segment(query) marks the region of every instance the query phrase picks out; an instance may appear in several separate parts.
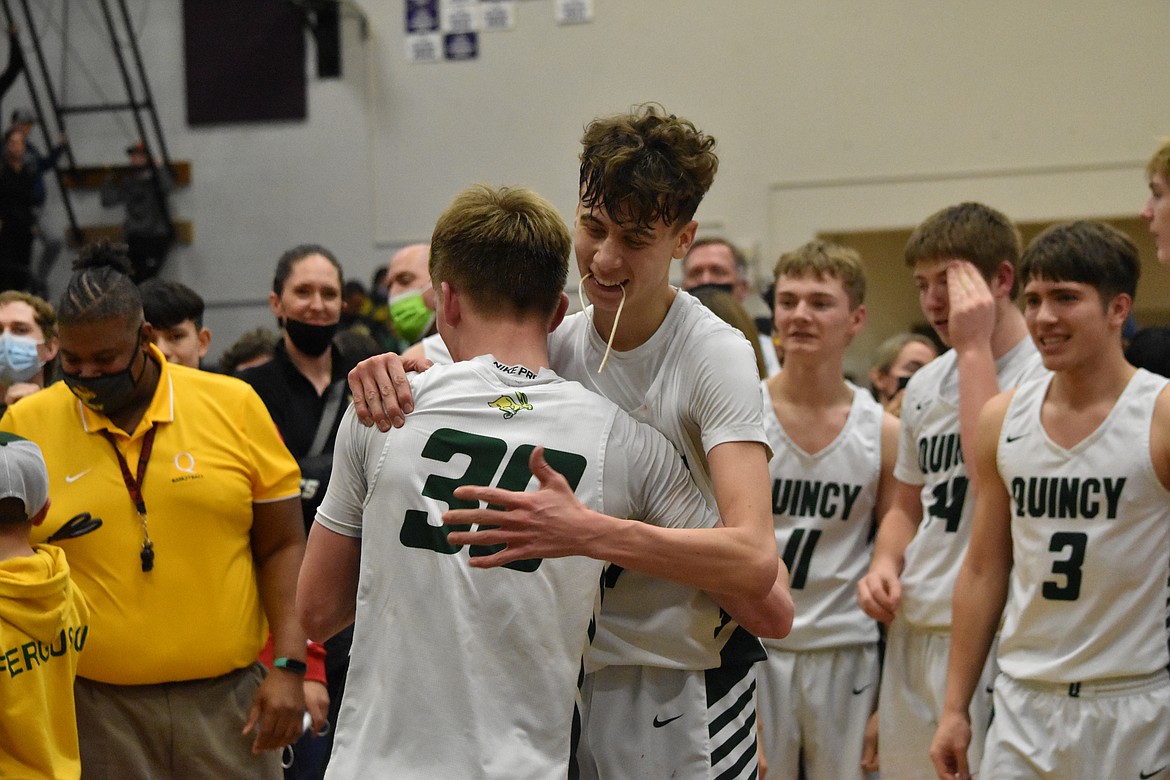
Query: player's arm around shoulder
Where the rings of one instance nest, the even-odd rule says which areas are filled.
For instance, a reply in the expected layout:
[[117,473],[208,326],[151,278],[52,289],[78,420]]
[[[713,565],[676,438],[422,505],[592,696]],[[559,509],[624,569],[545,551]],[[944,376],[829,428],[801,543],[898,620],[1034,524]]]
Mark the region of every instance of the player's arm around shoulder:
[[1006,602],[1012,557],[1010,497],[997,468],[997,452],[1000,435],[1012,393],[998,394],[986,404],[980,414],[973,468],[979,477],[970,542],[955,584],[952,611],[954,615],[943,710],[931,748],[931,757],[940,778],[947,780],[970,777],[966,754],[971,738],[969,705],[994,638]]
[[[1155,403],[1150,435],[1150,451],[1151,459],[1155,473],[1163,486],[1170,490],[1170,383],[1161,390]],[[0,427],[4,422],[0,420]]]
[[352,398],[356,417],[365,426],[377,426],[379,430],[386,431],[391,427],[401,427],[405,421],[404,415],[410,413],[415,406],[407,374],[411,371],[425,371],[432,364],[422,355],[408,357],[410,350],[406,355],[400,356],[392,352],[376,355],[360,362],[346,376]]

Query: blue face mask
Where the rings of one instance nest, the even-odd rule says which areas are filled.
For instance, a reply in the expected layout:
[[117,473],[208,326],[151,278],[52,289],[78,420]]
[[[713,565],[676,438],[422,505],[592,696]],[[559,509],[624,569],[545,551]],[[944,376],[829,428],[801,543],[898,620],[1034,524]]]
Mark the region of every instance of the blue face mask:
[[40,371],[43,365],[38,349],[40,344],[35,338],[4,332],[0,337],[0,385],[9,386],[16,383],[29,381]]

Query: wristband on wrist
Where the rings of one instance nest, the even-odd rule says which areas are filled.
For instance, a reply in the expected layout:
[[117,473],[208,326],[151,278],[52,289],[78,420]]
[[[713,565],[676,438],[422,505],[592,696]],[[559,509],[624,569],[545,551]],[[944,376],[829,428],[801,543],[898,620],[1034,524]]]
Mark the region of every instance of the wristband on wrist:
[[278,657],[273,662],[273,667],[283,669],[287,671],[302,675],[306,674],[307,670],[307,666],[305,662],[287,657]]

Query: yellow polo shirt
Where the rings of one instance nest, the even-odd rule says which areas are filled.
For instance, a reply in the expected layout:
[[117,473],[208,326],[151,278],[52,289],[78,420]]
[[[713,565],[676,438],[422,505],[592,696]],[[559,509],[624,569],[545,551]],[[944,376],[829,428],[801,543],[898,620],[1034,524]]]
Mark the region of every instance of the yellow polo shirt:
[[[88,679],[115,684],[143,684],[215,677],[246,666],[255,660],[267,633],[250,543],[254,504],[299,497],[299,472],[263,403],[248,384],[232,378],[169,364],[153,345],[150,352],[163,368],[157,389],[143,420],[129,438],[104,416],[85,408],[61,381],[10,406],[0,422],[0,428],[38,442],[46,458],[50,483],[51,508],[45,523],[33,529],[33,542],[43,542],[71,518],[85,511],[103,521],[100,528],[82,536],[53,542],[66,551],[74,579],[91,607],[90,632],[77,674]],[[153,571],[142,572],[140,557],[144,531],[111,445],[101,432],[111,430],[132,474],[136,474],[144,435],[154,423],[158,427],[142,488],[155,555]]]

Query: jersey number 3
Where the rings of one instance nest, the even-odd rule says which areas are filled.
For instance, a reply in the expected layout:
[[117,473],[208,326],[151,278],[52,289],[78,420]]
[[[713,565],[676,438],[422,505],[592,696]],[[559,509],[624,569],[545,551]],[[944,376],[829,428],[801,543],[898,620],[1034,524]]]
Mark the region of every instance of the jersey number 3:
[[[421,452],[424,458],[446,463],[456,455],[466,455],[469,459],[466,470],[459,478],[451,478],[432,474],[427,477],[422,493],[426,497],[445,503],[451,509],[477,508],[479,502],[459,499],[454,496],[454,490],[461,485],[488,485],[507,455],[508,445],[504,440],[453,429],[444,428],[434,431]],[[407,547],[429,550],[442,554],[456,554],[462,549],[446,541],[449,530],[470,531],[470,525],[430,525],[426,510],[407,510],[400,534],[400,542]],[[498,488],[514,491],[524,491],[532,477],[528,462],[535,445],[521,445],[514,450],[496,484]],[[588,461],[581,455],[545,448],[545,458],[550,466],[564,476],[571,488],[575,491],[584,473]],[[504,564],[505,568],[526,572],[536,571],[541,559],[527,559]],[[503,545],[471,545],[469,555],[473,557],[486,556],[503,549]]]

